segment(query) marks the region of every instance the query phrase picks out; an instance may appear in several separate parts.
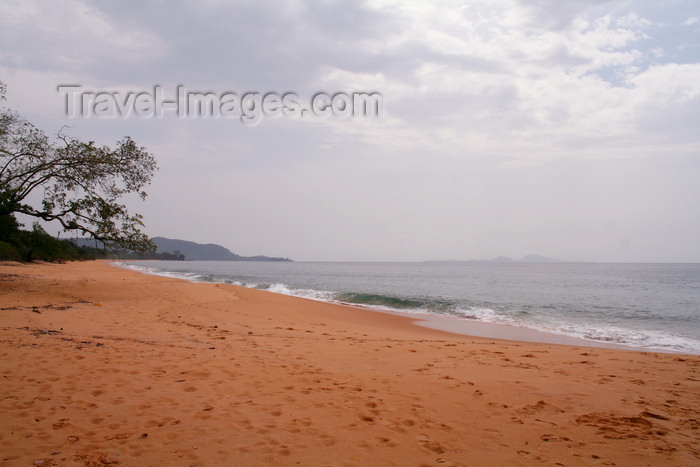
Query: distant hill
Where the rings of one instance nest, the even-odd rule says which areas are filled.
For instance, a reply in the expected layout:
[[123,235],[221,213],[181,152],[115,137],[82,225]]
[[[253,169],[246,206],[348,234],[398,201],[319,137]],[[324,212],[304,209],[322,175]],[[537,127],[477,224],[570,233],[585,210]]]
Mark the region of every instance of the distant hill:
[[226,248],[216,244],[201,244],[190,241],[160,237],[153,237],[152,240],[157,247],[157,252],[173,252],[178,251],[185,256],[185,260],[208,260],[231,261],[292,261],[287,258],[260,256],[254,256],[248,257],[237,255]]
[[179,251],[184,255],[186,260],[216,260],[235,261],[240,260],[243,258],[224,247],[216,244],[201,244],[190,241],[175,239],[171,239],[163,237],[154,237],[151,239],[156,246],[158,253]]
[[[118,253],[120,257],[129,258],[161,259],[208,260],[231,261],[292,261],[286,258],[262,256],[260,255],[247,257],[238,255],[224,247],[216,244],[201,244],[190,241],[160,237],[150,238],[157,247],[156,253],[143,256],[139,256],[132,252],[122,252]],[[102,247],[101,241],[96,243],[93,239],[76,238],[70,240],[78,246]]]

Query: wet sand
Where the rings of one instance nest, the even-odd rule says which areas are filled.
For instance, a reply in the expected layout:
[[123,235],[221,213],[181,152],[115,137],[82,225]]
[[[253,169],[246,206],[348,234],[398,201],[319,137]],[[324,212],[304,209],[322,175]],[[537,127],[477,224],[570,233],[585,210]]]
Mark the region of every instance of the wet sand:
[[62,264],[0,264],[0,465],[250,466],[485,465],[695,465],[700,464],[700,357],[467,337],[417,325],[409,318],[220,284],[201,284],[141,274],[97,262]]

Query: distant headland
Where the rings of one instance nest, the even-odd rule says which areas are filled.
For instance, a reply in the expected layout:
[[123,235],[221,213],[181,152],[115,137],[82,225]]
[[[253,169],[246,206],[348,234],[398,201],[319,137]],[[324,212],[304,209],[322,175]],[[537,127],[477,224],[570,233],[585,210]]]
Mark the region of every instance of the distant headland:
[[[291,259],[283,257],[272,257],[260,255],[252,256],[242,256],[234,253],[219,244],[202,244],[190,241],[163,237],[152,237],[151,240],[156,247],[156,252],[143,254],[124,250],[101,252],[108,256],[114,256],[124,259],[140,259],[194,261],[257,261],[280,262],[291,262]],[[103,244],[93,239],[78,238],[69,240],[77,245],[83,247],[103,248]]]
[[224,261],[292,261],[291,259],[280,257],[270,257],[261,255],[251,256],[242,256],[234,253],[222,246],[217,244],[201,244],[190,241],[160,237],[154,237],[151,239],[157,247],[157,253],[162,253],[169,252],[172,254],[177,252],[183,255],[185,260]]

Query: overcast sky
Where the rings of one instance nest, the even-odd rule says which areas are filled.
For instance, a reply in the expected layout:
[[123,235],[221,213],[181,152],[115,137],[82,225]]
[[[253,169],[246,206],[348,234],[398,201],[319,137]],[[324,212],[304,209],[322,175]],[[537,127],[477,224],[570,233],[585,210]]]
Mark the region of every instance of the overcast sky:
[[[144,214],[147,234],[223,245],[241,255],[287,256],[296,260],[381,261],[462,260],[533,254],[580,261],[700,261],[700,1],[401,1],[180,1],[61,1],[3,0],[0,4],[0,80],[8,85],[6,104],[52,135],[67,123],[70,135],[112,145],[127,134],[154,153],[160,166],[145,202],[129,201],[130,210]],[[172,112],[158,117],[67,117],[59,84],[78,84],[91,91],[145,92],[157,85],[173,96],[177,85],[204,92],[295,92],[303,102],[318,92],[379,92],[384,98],[381,118],[278,116],[249,125],[235,118],[181,118]]]

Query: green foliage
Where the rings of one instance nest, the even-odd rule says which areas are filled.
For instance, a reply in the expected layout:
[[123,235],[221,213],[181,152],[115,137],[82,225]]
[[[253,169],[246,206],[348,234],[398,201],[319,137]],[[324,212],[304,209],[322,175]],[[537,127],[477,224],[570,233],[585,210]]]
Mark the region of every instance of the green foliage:
[[80,247],[67,240],[59,240],[46,233],[38,224],[34,224],[33,229],[29,231],[19,229],[19,225],[12,215],[0,216],[0,260],[21,261],[49,261],[54,262],[58,261],[94,259],[103,255],[95,248]]
[[[115,148],[96,145],[93,141],[85,142],[60,134],[53,142],[40,130],[11,110],[1,109],[0,114],[0,216],[20,213],[47,221],[58,221],[65,231],[79,232],[99,240],[108,247],[116,247],[142,252],[155,251],[155,246],[141,230],[143,226],[142,216],[129,214],[125,205],[119,201],[125,195],[135,193],[145,200],[146,192],[142,190],[149,183],[157,167],[154,157],[128,137],[118,142]],[[38,206],[28,202],[30,193],[42,193],[42,198]],[[4,99],[4,85],[0,84],[0,100]]]
[[10,244],[4,241],[0,241],[0,261],[22,261],[22,258],[19,252]]

